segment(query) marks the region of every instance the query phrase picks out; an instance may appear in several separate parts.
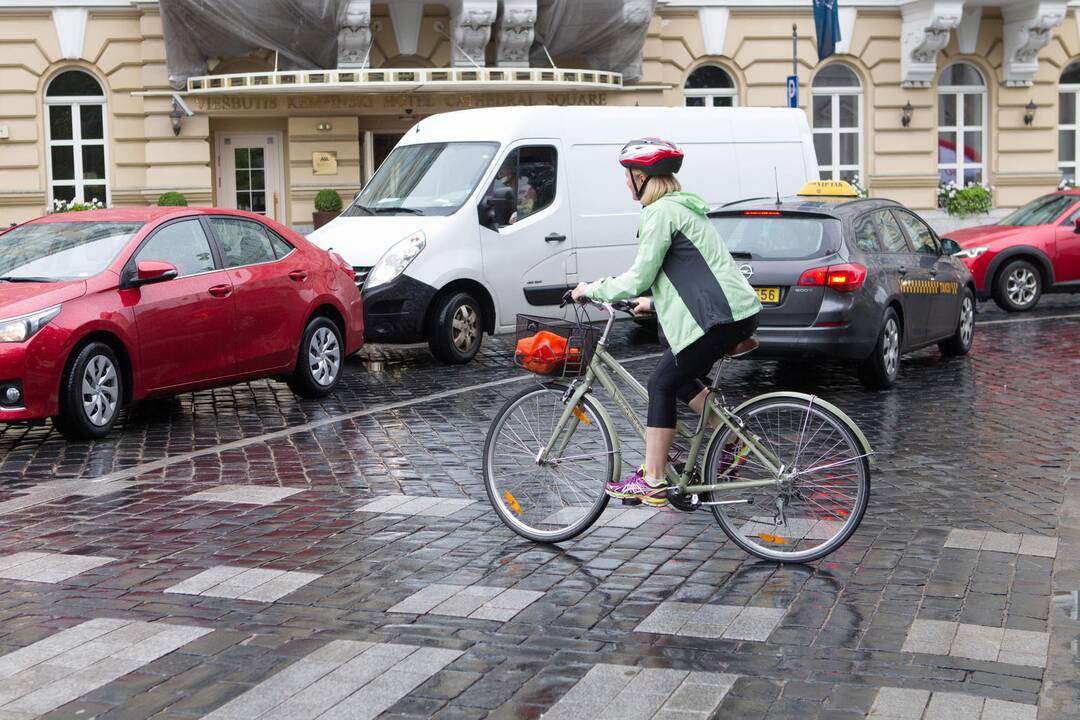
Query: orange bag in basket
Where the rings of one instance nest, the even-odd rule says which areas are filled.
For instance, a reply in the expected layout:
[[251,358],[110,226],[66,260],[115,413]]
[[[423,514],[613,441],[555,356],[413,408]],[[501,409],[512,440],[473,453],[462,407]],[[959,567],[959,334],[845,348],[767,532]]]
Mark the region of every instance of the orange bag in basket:
[[550,375],[559,373],[565,364],[574,361],[580,353],[579,348],[571,348],[569,352],[570,358],[567,357],[567,339],[550,331],[541,331],[531,336],[523,338],[516,343],[516,359],[518,364],[531,372],[544,375]]

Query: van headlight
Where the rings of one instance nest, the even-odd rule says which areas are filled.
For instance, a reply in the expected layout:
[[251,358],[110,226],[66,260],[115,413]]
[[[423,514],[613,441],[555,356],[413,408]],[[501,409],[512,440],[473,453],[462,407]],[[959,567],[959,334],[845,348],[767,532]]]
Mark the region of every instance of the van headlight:
[[27,340],[58,315],[61,309],[61,305],[56,305],[37,312],[0,321],[0,343],[20,343]]
[[364,288],[369,289],[390,282],[399,276],[426,246],[426,237],[423,231],[417,231],[393,245],[380,259],[368,275]]
[[953,257],[960,259],[973,259],[977,258],[989,250],[988,246],[980,246],[971,248],[963,249],[953,255]]

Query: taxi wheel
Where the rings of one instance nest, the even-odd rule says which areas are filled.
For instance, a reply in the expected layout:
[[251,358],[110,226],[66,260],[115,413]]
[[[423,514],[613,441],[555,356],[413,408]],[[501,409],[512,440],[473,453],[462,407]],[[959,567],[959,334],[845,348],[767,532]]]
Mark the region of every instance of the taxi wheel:
[[428,344],[433,355],[442,362],[449,364],[463,364],[472,360],[480,349],[485,324],[480,304],[473,296],[465,292],[457,292],[438,299],[431,313],[428,331]]
[[955,356],[962,356],[967,354],[972,347],[974,334],[974,298],[970,289],[965,288],[962,294],[957,327],[955,332],[952,336],[938,344],[940,350],[944,355]]
[[860,376],[865,386],[874,389],[884,389],[893,385],[898,377],[900,362],[902,334],[898,315],[890,306],[886,311],[878,340],[872,353],[860,366]]
[[65,438],[76,440],[98,439],[107,435],[113,428],[123,404],[123,382],[120,365],[114,352],[107,344],[92,341],[80,349],[70,362],[62,378],[60,390],[60,414],[53,418],[54,425]]
[[997,305],[1007,312],[1022,312],[1034,308],[1042,294],[1042,278],[1040,272],[1031,262],[1024,260],[1016,260],[1008,263],[997,273],[993,288],[993,296]]
[[317,399],[330,394],[340,382],[344,356],[343,351],[344,346],[339,328],[332,320],[323,316],[317,316],[308,321],[299,346],[297,362],[293,373],[287,378],[287,384],[294,393],[306,399]]

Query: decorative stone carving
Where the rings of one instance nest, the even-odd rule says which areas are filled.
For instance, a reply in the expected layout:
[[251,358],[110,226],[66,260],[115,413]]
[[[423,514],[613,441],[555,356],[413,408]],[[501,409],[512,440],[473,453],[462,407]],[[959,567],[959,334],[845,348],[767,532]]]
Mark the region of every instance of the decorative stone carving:
[[339,20],[338,43],[338,68],[361,68],[367,65],[372,40],[371,27],[371,0],[346,0],[343,5],[342,13]]
[[537,15],[537,0],[500,0],[501,10],[496,26],[496,65],[508,67],[529,67],[529,52],[533,42]]
[[951,31],[959,26],[962,16],[964,0],[921,0],[902,7],[901,54],[901,80],[904,87],[927,87],[931,85],[937,72],[937,55],[949,43]]
[[1006,86],[1015,87],[1031,86],[1038,67],[1038,53],[1050,42],[1053,30],[1063,22],[1067,9],[1067,2],[1062,0],[1032,2],[1004,7],[1002,11],[1004,23],[1003,31],[1004,41],[1003,81]]
[[453,65],[459,67],[470,67],[474,65],[485,66],[485,49],[490,39],[497,12],[497,0],[453,0],[449,5],[451,13],[450,35],[454,43],[453,54]]

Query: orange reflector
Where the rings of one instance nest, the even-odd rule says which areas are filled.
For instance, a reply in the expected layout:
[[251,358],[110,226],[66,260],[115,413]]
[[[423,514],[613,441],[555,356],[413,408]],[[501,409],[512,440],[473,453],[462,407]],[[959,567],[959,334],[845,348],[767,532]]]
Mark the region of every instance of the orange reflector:
[[579,421],[587,425],[591,425],[591,421],[590,421],[585,413],[580,406],[578,406],[573,409],[573,413]]
[[789,544],[785,538],[778,536],[769,534],[765,534],[759,533],[758,536],[761,539],[767,542],[780,545],[785,545]]
[[521,515],[523,511],[520,505],[508,490],[504,490],[503,496],[508,505],[516,514]]

